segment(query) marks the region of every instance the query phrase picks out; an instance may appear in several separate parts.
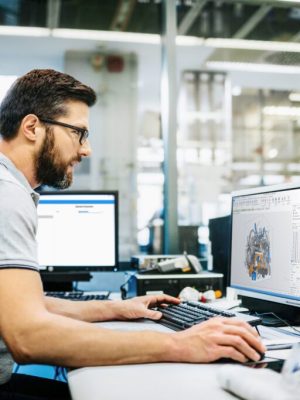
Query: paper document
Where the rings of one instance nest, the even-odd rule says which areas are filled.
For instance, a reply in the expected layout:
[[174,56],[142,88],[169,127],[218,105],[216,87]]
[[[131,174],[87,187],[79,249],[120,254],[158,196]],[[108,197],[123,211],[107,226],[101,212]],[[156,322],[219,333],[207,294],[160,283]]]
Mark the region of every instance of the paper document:
[[261,337],[265,344],[265,340],[271,340],[276,341],[281,344],[281,341],[286,342],[300,342],[300,335],[298,336],[293,334],[292,336],[290,332],[289,332],[277,327],[275,328],[260,325],[257,327]]
[[289,326],[285,326],[287,327],[278,327],[277,329],[282,332],[288,335],[295,336],[296,336],[300,337],[300,327],[296,326],[295,327]]
[[288,332],[284,332],[281,328],[272,328],[259,325],[258,330],[261,336],[263,342],[267,348],[266,357],[269,357],[281,359],[287,359],[290,353],[292,346],[296,343],[300,343],[300,334],[298,337],[294,335],[290,335]]

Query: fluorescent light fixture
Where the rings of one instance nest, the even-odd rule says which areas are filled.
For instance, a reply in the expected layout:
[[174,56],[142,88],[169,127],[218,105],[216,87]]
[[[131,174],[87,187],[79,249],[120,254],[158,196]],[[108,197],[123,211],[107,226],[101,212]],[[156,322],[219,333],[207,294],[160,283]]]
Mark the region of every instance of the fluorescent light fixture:
[[237,49],[254,50],[273,51],[296,52],[300,52],[300,43],[294,42],[265,41],[252,40],[236,39],[209,38],[205,40],[205,46],[208,46],[218,48],[228,48]]
[[0,26],[0,35],[15,36],[27,36],[42,37],[46,37],[50,35],[50,29],[46,28],[31,27],[13,26]]
[[240,96],[242,91],[241,87],[239,86],[235,86],[231,89],[233,90],[231,91],[233,96]]
[[300,107],[279,106],[265,106],[263,109],[263,114],[271,116],[286,117],[295,117],[299,118],[300,116]]
[[208,61],[206,64],[207,68],[212,70],[229,71],[235,71],[260,72],[271,73],[294,74],[300,74],[300,67],[296,66],[286,66],[271,64],[249,63],[235,62],[211,61]]
[[216,121],[214,122],[220,123],[222,119],[222,114],[220,111],[210,112],[191,111],[187,111],[185,114],[185,119],[191,122],[193,122],[196,120],[203,122],[212,121]]
[[188,36],[183,36],[180,35],[176,36],[176,44],[180,46],[205,46],[206,44],[206,39],[200,37]]
[[[52,36],[55,37],[73,39],[81,39],[92,40],[124,42],[133,43],[156,44],[156,45],[161,43],[161,39],[160,35],[156,34],[133,33],[127,32],[103,31],[90,30],[68,29],[57,28],[52,31]],[[203,46],[205,43],[205,39],[191,36],[180,36],[180,35],[176,37],[176,44],[180,46]]]
[[131,43],[154,44],[160,44],[160,35],[156,34],[131,33],[127,32],[103,31],[89,30],[67,29],[62,29],[58,28],[52,30],[52,36],[57,38],[78,39],[82,39],[102,41],[107,41],[126,42]]
[[286,3],[284,2],[291,3],[292,6],[294,3],[298,3],[299,5],[300,1],[300,0],[279,0],[279,4],[281,2],[282,3]]
[[278,154],[278,150],[276,148],[273,148],[269,149],[269,150],[267,154],[268,158],[271,159],[276,158]]
[[289,94],[289,100],[292,102],[300,102],[300,93],[296,92],[293,92]]
[[[0,26],[0,35],[25,36],[51,36],[61,38],[94,40],[149,44],[161,44],[161,38],[159,34],[130,33],[130,32],[103,31],[93,30],[68,29],[58,28],[51,30],[47,28],[12,26]],[[217,48],[227,48],[252,50],[275,51],[296,52],[300,52],[300,43],[294,42],[283,42],[248,40],[240,39],[208,38],[207,39],[199,37],[178,35],[176,38],[176,44],[180,46],[203,46]]]

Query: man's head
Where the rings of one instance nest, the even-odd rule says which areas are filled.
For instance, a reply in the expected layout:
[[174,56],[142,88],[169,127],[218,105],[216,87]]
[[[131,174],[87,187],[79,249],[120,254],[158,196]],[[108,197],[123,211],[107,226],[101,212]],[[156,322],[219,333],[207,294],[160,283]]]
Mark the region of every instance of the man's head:
[[72,183],[72,171],[74,164],[80,161],[81,157],[89,154],[89,148],[87,140],[88,108],[94,104],[96,100],[95,92],[89,87],[83,84],[67,74],[48,69],[46,70],[34,70],[16,80],[8,92],[0,107],[0,132],[4,141],[11,141],[17,137],[21,130],[29,141],[34,140],[39,141],[34,136],[37,132],[42,139],[38,146],[38,150],[34,152],[35,174],[36,182],[59,188],[66,188]]

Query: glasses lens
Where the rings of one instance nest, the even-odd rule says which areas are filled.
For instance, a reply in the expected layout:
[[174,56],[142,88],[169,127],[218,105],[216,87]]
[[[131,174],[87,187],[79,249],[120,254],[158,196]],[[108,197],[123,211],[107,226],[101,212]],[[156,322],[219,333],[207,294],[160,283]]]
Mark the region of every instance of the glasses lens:
[[85,143],[89,135],[89,134],[88,130],[82,130],[81,132],[80,139],[80,141],[79,139],[81,145]]

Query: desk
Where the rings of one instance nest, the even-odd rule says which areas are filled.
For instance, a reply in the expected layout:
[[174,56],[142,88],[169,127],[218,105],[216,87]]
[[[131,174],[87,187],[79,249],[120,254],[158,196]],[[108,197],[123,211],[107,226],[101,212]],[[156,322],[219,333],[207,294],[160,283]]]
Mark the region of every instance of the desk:
[[237,398],[219,388],[216,378],[216,373],[220,365],[171,364],[165,363],[163,364],[150,364],[84,368],[70,372],[68,375],[69,384],[73,400],[142,400],[198,400],[202,399],[206,400],[219,399],[217,400],[235,399]]
[[[219,368],[223,365],[211,364],[159,363],[161,364],[150,364],[92,367],[76,369],[68,373],[68,380],[73,400],[149,400],[197,400],[202,399],[206,400],[215,399],[222,400],[235,399],[237,398],[224,391],[218,385],[216,375]],[[99,326],[113,329],[130,330],[144,330],[149,329],[166,332],[171,330],[163,326],[150,321],[144,322],[108,322],[100,323]]]

